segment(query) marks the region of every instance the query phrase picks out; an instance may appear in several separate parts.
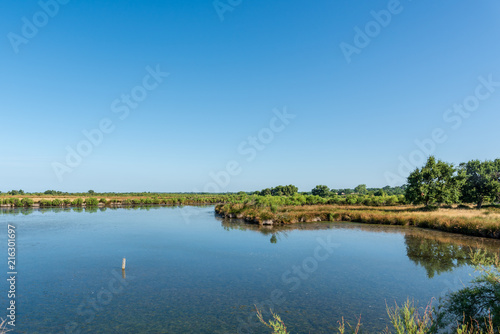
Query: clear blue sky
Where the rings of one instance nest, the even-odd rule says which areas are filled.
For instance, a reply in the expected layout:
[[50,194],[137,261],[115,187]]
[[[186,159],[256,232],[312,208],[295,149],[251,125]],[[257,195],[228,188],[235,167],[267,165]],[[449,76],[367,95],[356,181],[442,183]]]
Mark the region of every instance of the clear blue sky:
[[[364,182],[369,188],[388,185],[388,175],[398,175],[402,159],[418,156],[415,140],[431,139],[433,130],[441,127],[447,140],[436,144],[431,153],[452,164],[473,159],[500,159],[500,83],[500,13],[499,1],[378,1],[220,0],[217,11],[212,0],[131,1],[66,0],[56,8],[53,0],[43,0],[45,11],[38,1],[1,1],[0,124],[1,151],[0,166],[0,190],[44,191],[51,188],[66,191],[200,191],[213,181],[209,174],[222,172],[230,161],[238,162],[240,169],[229,180],[219,179],[218,191],[256,190],[281,184],[295,184],[304,192],[321,183],[333,188],[353,187]],[[85,157],[69,166],[66,161],[69,147],[75,150],[86,138],[81,131],[96,129],[104,119],[110,119],[113,131],[103,134]],[[284,110],[296,116],[285,125],[273,119],[275,110]],[[141,101],[130,108],[119,99],[133,91]],[[469,103],[470,113],[446,112],[456,103]],[[148,76],[148,69],[170,73],[157,81]],[[256,136],[259,151],[252,147],[247,137]],[[357,51],[346,57],[346,44],[353,48]],[[494,82],[486,87],[478,78]],[[268,130],[271,121],[278,132]],[[380,14],[377,24],[372,11]],[[359,28],[366,36],[356,36]],[[151,90],[143,88],[143,79]]]

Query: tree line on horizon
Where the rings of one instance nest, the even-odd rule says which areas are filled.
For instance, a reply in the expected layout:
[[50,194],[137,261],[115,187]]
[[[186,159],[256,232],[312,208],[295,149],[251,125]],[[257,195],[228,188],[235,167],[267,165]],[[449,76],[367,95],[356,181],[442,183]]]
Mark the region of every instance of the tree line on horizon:
[[[379,197],[383,198],[392,197],[392,204],[423,204],[427,206],[438,204],[450,204],[473,203],[480,209],[485,202],[493,203],[500,202],[500,159],[482,161],[478,160],[473,160],[457,165],[437,160],[434,156],[430,156],[425,165],[412,171],[407,179],[407,184],[401,186],[377,188],[367,188],[366,184],[361,184],[352,189],[331,189],[325,185],[317,185],[309,192],[299,192],[295,185],[278,186],[253,192],[238,192],[237,195],[281,196],[308,195],[320,197],[324,199],[340,197],[349,197],[348,204],[369,203],[368,197]],[[6,193],[0,193],[13,196],[30,194],[40,196],[44,195],[61,196],[93,196],[97,195],[110,196],[133,196],[174,195],[178,194],[189,195],[216,195],[211,193],[171,193],[137,192],[118,193],[112,192],[98,193],[91,189],[87,193],[79,192],[72,193],[53,190],[47,190],[43,192],[27,193],[22,190],[12,190]],[[227,192],[222,194],[235,194]]]
[[[388,186],[381,188],[367,188],[365,184],[361,184],[353,189],[331,189],[325,185],[318,185],[309,192],[299,194],[318,196],[324,198],[333,198],[339,196],[350,196],[350,202],[356,202],[352,195],[358,195],[358,203],[365,203],[367,196],[383,197],[398,196],[398,204],[423,204],[427,207],[436,204],[453,204],[470,203],[475,204],[480,209],[485,202],[493,203],[500,202],[500,159],[483,161],[473,160],[455,166],[437,159],[431,155],[424,166],[415,169],[408,177],[405,185],[393,187]],[[293,196],[300,193],[295,185],[281,186],[267,188],[253,193],[254,195],[267,196]]]

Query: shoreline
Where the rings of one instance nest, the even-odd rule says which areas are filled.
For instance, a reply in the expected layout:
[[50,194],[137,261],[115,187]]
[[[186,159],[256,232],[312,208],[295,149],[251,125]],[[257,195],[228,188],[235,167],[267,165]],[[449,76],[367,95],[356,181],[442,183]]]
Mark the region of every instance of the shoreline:
[[[249,224],[257,224],[262,226],[285,225],[299,223],[324,222],[352,222],[368,224],[410,226],[471,236],[500,239],[500,220],[495,216],[489,218],[490,214],[485,214],[486,218],[471,215],[470,210],[451,209],[447,211],[435,212],[410,211],[396,208],[390,209],[377,207],[357,208],[347,208],[330,205],[303,207],[286,206],[275,208],[273,213],[268,207],[244,206],[240,204],[222,204],[216,205],[215,212],[223,218],[236,219],[242,219]],[[450,211],[454,211],[455,216],[450,215]]]

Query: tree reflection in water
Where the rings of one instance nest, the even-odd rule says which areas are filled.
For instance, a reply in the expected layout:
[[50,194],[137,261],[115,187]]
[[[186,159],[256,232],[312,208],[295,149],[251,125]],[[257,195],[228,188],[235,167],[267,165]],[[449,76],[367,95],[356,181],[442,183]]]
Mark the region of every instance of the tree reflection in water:
[[490,255],[497,253],[500,249],[500,240],[481,238],[415,228],[409,227],[378,225],[370,225],[354,223],[330,223],[326,222],[314,223],[302,223],[279,226],[260,226],[256,224],[250,224],[238,219],[223,219],[216,216],[226,230],[250,230],[267,235],[271,235],[270,243],[277,243],[282,236],[287,237],[287,231],[294,230],[323,230],[341,228],[362,230],[377,233],[395,233],[403,235],[408,258],[417,265],[422,267],[426,270],[428,279],[446,272],[450,272],[459,267],[470,264],[470,252],[479,249],[485,250]]
[[422,231],[427,233],[405,233],[405,241],[408,258],[416,264],[422,266],[426,270],[428,278],[433,278],[436,274],[440,274],[446,272],[450,272],[459,267],[471,264],[470,253],[480,249],[486,251],[487,256],[491,256],[499,251],[500,247],[500,242],[497,240],[449,234],[440,232]]
[[405,241],[408,258],[416,264],[422,266],[426,270],[428,278],[433,278],[436,274],[440,274],[446,272],[450,272],[457,268],[469,263],[470,246],[463,245],[440,241],[439,239],[425,238],[425,237],[406,234],[405,237]]

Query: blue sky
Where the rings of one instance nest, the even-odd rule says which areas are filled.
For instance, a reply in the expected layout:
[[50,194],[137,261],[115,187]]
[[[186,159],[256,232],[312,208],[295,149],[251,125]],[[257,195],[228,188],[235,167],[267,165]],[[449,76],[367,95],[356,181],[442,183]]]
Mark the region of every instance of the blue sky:
[[[496,1],[327,1],[248,1],[228,0],[212,1],[120,1],[44,0],[40,1],[4,1],[0,3],[1,60],[1,124],[0,189],[95,191],[249,191],[282,184],[295,184],[304,192],[321,183],[333,188],[354,187],[362,182],[370,187],[403,184],[406,170],[418,165],[420,158],[429,153],[454,164],[472,159],[500,159],[500,83],[500,3]],[[91,144],[82,132],[98,129],[103,119],[113,129]],[[281,123],[273,118],[284,110],[294,116]],[[129,108],[121,98],[134,93],[138,100]],[[79,150],[87,155],[67,161],[68,151]],[[466,103],[468,109],[460,113],[452,106]],[[156,81],[150,71],[166,72]],[[345,45],[357,50],[346,57]],[[416,139],[428,143],[423,149],[416,145]],[[440,134],[438,142],[431,137],[436,128]],[[257,146],[253,147],[248,136],[256,138]],[[232,166],[231,175],[226,171],[228,162]],[[122,120],[124,108],[130,112]]]

